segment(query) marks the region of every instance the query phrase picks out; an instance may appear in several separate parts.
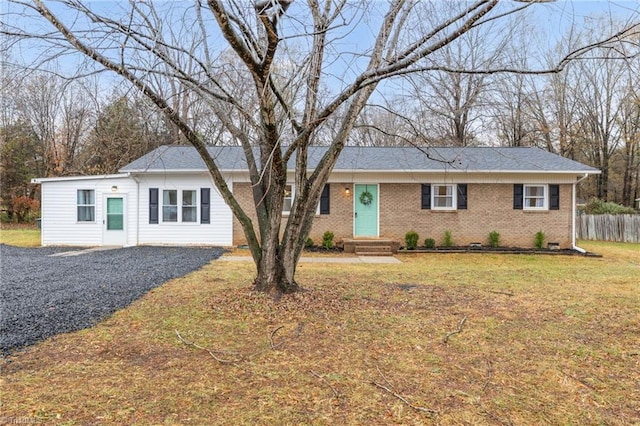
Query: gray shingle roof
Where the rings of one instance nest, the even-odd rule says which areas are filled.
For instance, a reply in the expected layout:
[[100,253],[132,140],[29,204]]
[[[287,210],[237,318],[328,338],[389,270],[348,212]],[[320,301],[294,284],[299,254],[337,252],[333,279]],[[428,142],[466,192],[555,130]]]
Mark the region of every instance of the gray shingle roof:
[[[336,171],[431,171],[504,172],[557,172],[598,173],[597,169],[538,148],[482,147],[428,148],[372,147],[345,147],[333,169]],[[206,171],[204,162],[192,146],[162,146],[147,154],[122,168],[121,172],[195,171]],[[247,170],[246,162],[241,147],[210,147],[209,152],[223,171],[240,171]],[[315,167],[325,151],[326,147],[312,147],[309,151],[309,168]],[[295,158],[288,163],[291,170],[295,164]]]

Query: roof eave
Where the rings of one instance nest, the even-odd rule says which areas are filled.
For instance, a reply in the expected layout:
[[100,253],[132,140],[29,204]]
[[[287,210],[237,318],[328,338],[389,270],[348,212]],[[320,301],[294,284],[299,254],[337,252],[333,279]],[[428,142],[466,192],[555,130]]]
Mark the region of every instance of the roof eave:
[[61,181],[91,180],[119,179],[131,177],[129,172],[123,172],[118,174],[95,175],[73,176],[52,177],[48,178],[32,178],[31,181],[32,184],[40,184],[48,182]]

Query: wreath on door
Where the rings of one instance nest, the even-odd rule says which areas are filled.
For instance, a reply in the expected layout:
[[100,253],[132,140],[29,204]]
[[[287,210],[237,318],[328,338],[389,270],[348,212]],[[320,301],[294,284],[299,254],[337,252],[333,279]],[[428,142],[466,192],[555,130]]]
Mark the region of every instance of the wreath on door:
[[373,200],[373,196],[369,191],[365,189],[365,191],[361,193],[359,199],[361,203],[362,204],[366,206],[372,205],[371,204]]

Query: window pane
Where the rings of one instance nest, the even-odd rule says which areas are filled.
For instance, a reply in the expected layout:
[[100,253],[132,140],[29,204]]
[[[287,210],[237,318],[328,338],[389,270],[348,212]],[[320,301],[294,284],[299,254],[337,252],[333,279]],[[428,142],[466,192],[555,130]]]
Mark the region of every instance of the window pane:
[[122,214],[123,212],[123,199],[121,198],[108,198],[107,201],[107,214]]
[[441,196],[450,196],[452,193],[452,187],[450,186],[437,186],[436,189],[436,195]]
[[284,190],[283,209],[284,212],[289,212],[291,211],[292,203],[292,185],[286,185]]
[[196,191],[183,191],[183,195],[182,204],[184,206],[195,206],[196,204]]
[[452,199],[447,197],[436,197],[434,200],[435,207],[452,207]]
[[544,187],[542,186],[528,186],[526,187],[525,188],[525,196],[528,197],[544,197]]
[[177,205],[177,191],[175,190],[164,190],[163,193],[163,205]]
[[163,206],[163,221],[166,222],[177,222],[177,207],[175,206]]
[[183,207],[182,212],[182,221],[185,222],[196,222],[197,220],[197,211],[196,207]]
[[78,190],[77,193],[77,204],[80,205],[86,205],[95,204],[94,199],[94,190]]
[[80,222],[84,221],[93,222],[95,219],[94,213],[95,211],[95,207],[93,206],[78,206],[77,209],[77,220]]
[[123,214],[108,214],[107,217],[107,230],[123,230]]

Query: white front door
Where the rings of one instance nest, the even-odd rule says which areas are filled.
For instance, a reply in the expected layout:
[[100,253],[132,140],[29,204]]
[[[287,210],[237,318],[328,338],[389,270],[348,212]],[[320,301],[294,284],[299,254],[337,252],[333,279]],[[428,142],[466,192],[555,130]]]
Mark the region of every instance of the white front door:
[[104,200],[103,231],[103,245],[116,246],[122,246],[126,245],[126,222],[125,218],[126,206],[126,196],[123,194],[106,194]]

